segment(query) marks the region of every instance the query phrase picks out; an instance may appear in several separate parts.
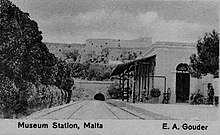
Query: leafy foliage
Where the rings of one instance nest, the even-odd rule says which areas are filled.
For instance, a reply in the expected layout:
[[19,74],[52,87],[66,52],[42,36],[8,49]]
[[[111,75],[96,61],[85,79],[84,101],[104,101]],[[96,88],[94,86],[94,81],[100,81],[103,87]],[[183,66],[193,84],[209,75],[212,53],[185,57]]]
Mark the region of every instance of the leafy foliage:
[[200,94],[200,90],[196,91],[195,93],[191,93],[190,100],[190,104],[204,104],[205,103],[204,96],[201,92]]
[[99,81],[108,80],[110,76],[111,70],[112,72],[113,67],[106,65],[97,64],[93,64],[86,62],[88,63],[74,63],[71,65],[72,69],[71,76],[74,77],[82,79],[93,80]]
[[161,95],[161,91],[157,88],[152,88],[150,92],[151,97],[159,97]]
[[72,71],[71,72],[71,76],[77,78],[86,79],[87,75],[88,73],[89,75],[88,70],[91,64],[87,62],[88,63],[72,63],[71,65]]
[[42,32],[38,30],[38,26],[37,23],[29,18],[29,14],[23,12],[17,7],[8,0],[1,0],[1,22],[0,27],[1,31],[0,40],[1,47],[0,52],[0,67],[2,72],[7,76],[12,79],[21,79],[33,82],[39,81],[43,83],[48,83],[52,80],[47,80],[47,78],[51,78],[53,66],[56,64],[56,59],[54,55],[50,53],[48,49],[44,43],[42,43]]
[[62,89],[67,92],[68,92],[67,104],[68,103],[69,103],[71,99],[72,91],[72,87],[74,83],[74,81],[71,77],[70,74],[71,76],[71,68],[69,64],[68,64],[64,61],[59,61],[57,65],[58,71],[57,75],[56,76],[56,86],[61,89]]
[[112,83],[108,89],[108,93],[111,98],[113,98],[118,99],[121,95],[122,94],[120,88],[120,84],[118,82],[114,82],[113,85]]
[[[0,75],[0,110],[2,110],[4,114],[6,112],[14,113],[15,108],[18,98],[18,89],[14,86],[12,81],[9,78],[2,75]],[[6,116],[7,119],[10,116]]]
[[203,75],[207,75],[208,73],[218,76],[219,68],[219,33],[216,31],[214,30],[210,33],[205,33],[204,37],[199,39],[197,43],[197,55],[195,54],[191,55],[190,59],[190,63],[191,71],[192,76],[199,78]]
[[87,77],[88,80],[94,80],[101,81],[107,79],[110,75],[110,68],[106,66],[103,66],[94,64],[93,66],[92,64],[88,70],[88,74],[89,73]]
[[[29,14],[23,12],[17,7],[8,0],[1,0],[0,3],[0,58],[0,98],[1,106],[0,110],[7,110],[4,112],[11,112],[10,114],[26,113],[27,110],[31,108],[30,104],[31,102],[32,108],[39,101],[41,108],[44,103],[40,101],[45,101],[45,104],[52,104],[56,98],[52,96],[56,89],[53,85],[57,85],[61,90],[57,97],[62,97],[62,101],[68,98],[67,102],[71,101],[70,100],[71,94],[71,88],[74,82],[72,78],[70,78],[70,68],[64,63],[58,61],[54,54],[50,53],[47,47],[42,41],[42,32],[38,30],[38,26],[36,22],[30,19]],[[46,88],[37,88],[42,85]]]

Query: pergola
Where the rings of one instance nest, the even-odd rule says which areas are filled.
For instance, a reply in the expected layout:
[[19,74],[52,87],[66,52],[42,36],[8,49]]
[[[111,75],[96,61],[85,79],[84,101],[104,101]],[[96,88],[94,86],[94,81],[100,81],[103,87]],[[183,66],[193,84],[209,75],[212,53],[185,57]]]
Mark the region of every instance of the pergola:
[[135,103],[136,98],[138,101],[144,100],[145,96],[148,96],[150,88],[152,88],[154,84],[154,77],[163,78],[164,78],[164,92],[166,88],[166,77],[164,76],[154,76],[154,71],[156,64],[156,55],[153,55],[151,56],[139,59],[134,60],[126,63],[120,64],[116,66],[111,74],[112,77],[116,77],[116,79],[119,79],[120,87],[122,94],[122,100],[124,101],[125,97],[129,102],[129,95],[132,94],[133,103]]

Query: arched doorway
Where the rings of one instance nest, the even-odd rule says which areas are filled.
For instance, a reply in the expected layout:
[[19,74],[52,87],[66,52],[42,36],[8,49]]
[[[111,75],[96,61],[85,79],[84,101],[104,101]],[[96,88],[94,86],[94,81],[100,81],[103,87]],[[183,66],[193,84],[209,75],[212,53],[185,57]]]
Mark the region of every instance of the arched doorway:
[[95,95],[94,98],[96,100],[105,101],[105,96],[101,93],[99,93]]
[[190,81],[189,66],[187,64],[183,63],[182,63],[178,65],[176,69],[176,102],[179,103],[183,103],[189,100],[190,86]]

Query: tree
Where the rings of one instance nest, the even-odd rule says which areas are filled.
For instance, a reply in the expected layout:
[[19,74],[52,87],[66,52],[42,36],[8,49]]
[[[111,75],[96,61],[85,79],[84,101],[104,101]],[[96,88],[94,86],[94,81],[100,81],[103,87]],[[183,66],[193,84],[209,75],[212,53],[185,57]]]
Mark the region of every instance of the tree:
[[67,94],[66,94],[65,99],[66,97],[67,101],[66,103],[69,103],[71,99],[72,91],[72,87],[74,83],[74,81],[71,77],[71,66],[64,61],[59,61],[57,65],[58,69],[58,72],[56,76],[56,86],[59,88],[64,90],[65,92],[66,93],[68,93],[68,97],[67,98]]
[[112,70],[113,69],[109,66],[97,64],[91,64],[89,68],[88,67],[88,72],[86,73],[89,73],[85,75],[87,75],[87,79],[90,80],[94,80],[99,81],[108,80],[110,78],[110,74]]
[[215,76],[217,76],[219,75],[218,71],[219,73],[219,33],[216,31],[214,30],[210,33],[205,33],[204,37],[199,39],[197,42],[197,56],[196,54],[192,54],[190,58],[190,63],[189,65],[191,70],[190,72],[193,77],[201,78],[201,77],[206,75],[209,73]]
[[17,7],[8,0],[1,0],[0,3],[0,63],[0,71],[2,75],[8,77],[11,81],[15,83],[16,86],[19,90],[19,102],[22,106],[26,106],[27,92],[26,93],[27,86],[27,82],[31,82],[33,83],[40,82],[47,85],[54,83],[55,79],[54,72],[56,72],[54,66],[56,65],[57,61],[56,57],[52,54],[51,54],[46,46],[42,41],[42,32],[38,30],[38,26],[36,22],[30,19],[29,14],[23,12]]
[[71,69],[72,69],[71,73],[71,77],[79,78],[84,79],[86,78],[89,71],[88,70],[91,64],[87,62],[85,63],[71,63]]
[[17,79],[17,78],[25,80],[32,82],[40,81],[44,83],[48,81],[45,80],[47,79],[49,74],[50,76],[52,71],[50,70],[56,63],[56,59],[54,55],[50,53],[48,49],[44,43],[42,43],[42,32],[38,30],[38,26],[37,23],[29,18],[29,14],[23,12],[17,7],[8,0],[1,0],[1,14],[0,18],[1,22],[0,27],[1,31],[0,40],[1,49],[0,50],[0,62],[1,70],[4,74],[10,78]]
[[5,118],[9,118],[13,116],[9,115],[12,114],[16,113],[14,111],[17,103],[18,93],[19,95],[18,91],[15,86],[14,86],[12,81],[7,77],[1,74],[0,75],[0,111],[2,111],[4,115]]
[[109,86],[107,93],[108,91],[109,96],[112,98],[118,99],[121,95],[120,84],[118,82],[114,82],[114,83],[110,85],[110,88]]
[[80,55],[78,50],[74,50],[71,52],[64,52],[64,57],[65,55],[66,59],[73,59],[74,62],[78,60],[77,59],[81,56]]

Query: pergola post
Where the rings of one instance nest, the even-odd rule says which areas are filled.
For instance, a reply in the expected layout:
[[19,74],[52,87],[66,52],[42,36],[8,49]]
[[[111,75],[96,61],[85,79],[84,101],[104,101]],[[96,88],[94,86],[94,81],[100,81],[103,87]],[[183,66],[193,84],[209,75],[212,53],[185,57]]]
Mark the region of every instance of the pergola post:
[[121,75],[119,75],[119,84],[120,94],[121,92]]
[[127,102],[129,102],[129,98],[130,92],[129,94],[130,90],[129,92],[130,88],[130,71],[133,66],[132,64],[128,69],[127,72]]
[[146,77],[147,71],[147,67],[146,66],[148,65],[145,65],[144,68],[144,91],[145,89],[144,94],[145,96],[144,97],[145,99],[146,94],[146,90],[147,80],[147,75]]
[[147,67],[147,74],[148,78],[147,81],[148,81],[147,85],[148,89],[147,96],[149,96],[150,90],[150,76],[149,67]]
[[144,91],[144,65],[142,65],[141,72],[141,76],[142,82],[141,87],[142,85],[141,89],[142,89],[141,93],[141,97],[142,101],[144,101],[143,97],[144,99],[143,95]]
[[125,78],[125,74],[123,72],[122,77],[122,101],[124,101],[124,94],[125,88],[124,87],[125,83],[124,85]]
[[141,95],[141,65],[139,65],[138,68],[138,83],[139,81],[138,86],[139,90],[138,91],[138,101],[140,101]]
[[136,92],[135,89],[136,85],[137,81],[136,83],[137,79],[137,63],[135,61],[134,66],[134,83],[133,96],[133,103],[135,103],[136,96]]
[[128,75],[131,73],[128,72],[127,87],[127,102],[129,102],[129,80],[130,76]]

